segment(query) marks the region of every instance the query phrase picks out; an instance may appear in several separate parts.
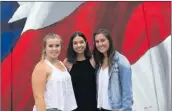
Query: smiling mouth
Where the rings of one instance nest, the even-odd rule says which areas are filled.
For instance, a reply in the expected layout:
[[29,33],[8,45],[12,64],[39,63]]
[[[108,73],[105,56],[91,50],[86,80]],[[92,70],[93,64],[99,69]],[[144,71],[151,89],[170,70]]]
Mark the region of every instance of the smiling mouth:
[[55,53],[51,53],[54,54],[58,54],[58,52],[53,52]]
[[79,51],[84,51],[82,50],[76,50]]
[[98,48],[101,50],[102,50],[105,48],[103,47]]
[[80,48],[76,50],[81,51],[84,50],[82,49],[84,48]]

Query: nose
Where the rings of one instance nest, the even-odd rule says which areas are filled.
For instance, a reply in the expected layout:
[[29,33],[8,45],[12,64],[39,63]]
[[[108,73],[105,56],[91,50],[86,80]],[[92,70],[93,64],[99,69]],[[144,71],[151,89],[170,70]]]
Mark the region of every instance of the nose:
[[56,50],[58,48],[54,47],[53,46],[53,50]]
[[82,44],[77,44],[78,47],[82,46],[80,45]]
[[101,42],[100,41],[98,45],[100,46],[104,43]]

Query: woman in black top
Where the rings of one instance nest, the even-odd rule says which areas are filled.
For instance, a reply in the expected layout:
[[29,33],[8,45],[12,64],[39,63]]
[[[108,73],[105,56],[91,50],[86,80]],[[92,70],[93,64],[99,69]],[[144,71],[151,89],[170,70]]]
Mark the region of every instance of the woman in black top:
[[67,57],[64,61],[64,63],[71,75],[74,91],[78,107],[75,111],[97,111],[96,92],[95,70],[94,68],[95,66],[94,60],[92,56],[89,48],[88,43],[84,34],[80,32],[74,32],[70,39],[67,52]]

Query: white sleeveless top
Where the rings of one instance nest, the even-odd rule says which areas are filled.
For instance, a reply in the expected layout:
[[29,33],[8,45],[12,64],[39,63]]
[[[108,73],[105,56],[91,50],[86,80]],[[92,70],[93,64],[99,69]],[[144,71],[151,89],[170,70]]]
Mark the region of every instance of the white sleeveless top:
[[112,107],[111,109],[110,104],[108,100],[108,86],[109,80],[108,67],[107,67],[104,69],[102,69],[102,66],[99,73],[98,84],[99,82],[98,87],[98,95],[97,108],[100,108],[98,109],[102,108],[108,110],[112,110]]
[[[47,80],[46,86],[44,94],[45,103],[46,105],[46,109],[54,108],[58,108],[56,109],[64,111],[69,111],[73,110],[77,108],[76,101],[74,94],[73,88],[71,80],[71,77],[66,68],[61,61],[60,62],[63,66],[64,67],[65,67],[65,71],[64,72],[60,70],[53,65],[47,60],[44,61],[52,68],[52,73],[51,77]],[[33,110],[33,111],[37,111],[36,108],[35,104]]]

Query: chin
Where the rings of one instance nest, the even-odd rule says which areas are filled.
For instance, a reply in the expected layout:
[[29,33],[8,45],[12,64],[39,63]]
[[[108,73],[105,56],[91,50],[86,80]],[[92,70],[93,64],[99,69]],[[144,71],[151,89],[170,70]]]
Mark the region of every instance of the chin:
[[52,59],[57,59],[59,57],[57,56],[52,56]]
[[101,51],[99,50],[100,53],[105,53],[105,51]]
[[84,53],[84,51],[77,51],[76,53],[80,54]]

